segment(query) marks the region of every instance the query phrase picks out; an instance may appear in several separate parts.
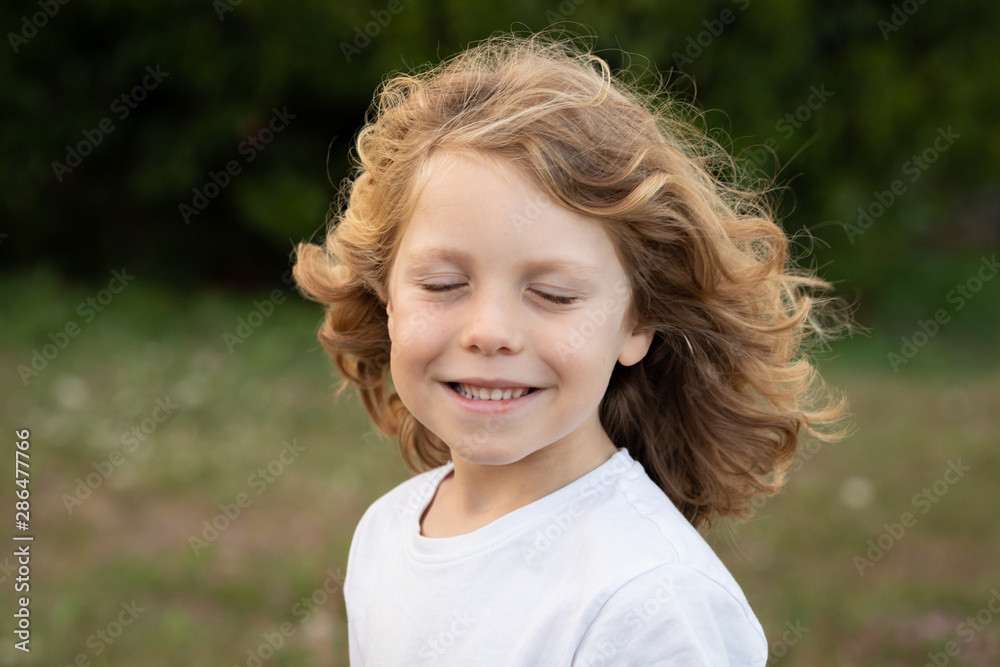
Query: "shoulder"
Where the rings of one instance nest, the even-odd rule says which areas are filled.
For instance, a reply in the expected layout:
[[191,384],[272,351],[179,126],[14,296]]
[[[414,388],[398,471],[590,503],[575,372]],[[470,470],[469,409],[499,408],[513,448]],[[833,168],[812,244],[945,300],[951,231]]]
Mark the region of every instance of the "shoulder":
[[638,462],[628,457],[615,474],[583,494],[584,509],[594,516],[596,537],[600,538],[623,556],[629,555],[632,561],[636,552],[650,554],[652,565],[672,563],[703,570],[707,576],[722,580],[730,575],[704,538],[681,513],[663,490],[652,481]]
[[[629,458],[611,475],[587,490],[581,517],[586,516],[588,552],[595,553],[609,576],[598,599],[601,604],[581,645],[582,656],[599,647],[621,647],[627,662],[612,660],[611,664],[762,665],[766,661],[767,647],[764,633],[740,587],[708,543],[645,472],[640,464]],[[584,660],[573,665],[592,664]]]
[[573,667],[602,664],[635,665],[660,664],[758,666],[765,665],[768,649],[763,630],[738,587],[725,580],[720,581],[687,564],[671,563],[659,566],[636,576],[618,588],[602,606],[588,628],[574,657]]
[[450,463],[418,474],[402,482],[372,503],[362,516],[355,531],[355,540],[366,531],[383,529],[393,525],[400,525],[405,523],[423,509],[436,490],[438,484],[450,469]]
[[402,482],[372,503],[363,514],[354,530],[348,555],[347,574],[349,582],[345,584],[345,592],[356,578],[358,568],[373,563],[372,552],[387,540],[398,544],[401,535],[409,525],[416,523],[416,518],[433,495],[438,484],[450,468],[450,463],[416,475]]

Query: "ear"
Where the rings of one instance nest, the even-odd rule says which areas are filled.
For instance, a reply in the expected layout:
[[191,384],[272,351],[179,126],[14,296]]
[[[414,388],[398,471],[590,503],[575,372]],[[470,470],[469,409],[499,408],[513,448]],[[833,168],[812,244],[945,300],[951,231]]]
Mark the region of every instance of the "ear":
[[390,338],[390,342],[392,342],[393,326],[393,311],[391,301],[387,301],[386,305],[387,323],[388,333]]
[[644,358],[648,351],[654,336],[654,331],[635,331],[627,335],[622,347],[622,350],[618,358],[618,362],[625,366],[630,366],[636,364]]

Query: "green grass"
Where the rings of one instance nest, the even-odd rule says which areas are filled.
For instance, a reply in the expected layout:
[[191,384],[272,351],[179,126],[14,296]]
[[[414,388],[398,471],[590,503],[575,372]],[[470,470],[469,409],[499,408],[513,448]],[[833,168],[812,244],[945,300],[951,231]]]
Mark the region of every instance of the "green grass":
[[[4,301],[0,362],[8,371],[0,408],[7,429],[31,429],[32,654],[15,651],[9,629],[0,640],[0,664],[69,665],[81,653],[94,665],[240,665],[284,623],[292,630],[264,665],[347,665],[346,623],[340,587],[321,592],[328,571],[343,572],[354,525],[370,503],[409,475],[393,442],[376,434],[354,394],[333,399],[338,379],[314,337],[321,311],[275,280],[287,299],[231,354],[223,338],[271,292],[169,296],[137,280],[86,324],[76,306],[100,288],[71,286],[39,274],[0,280]],[[897,374],[884,361],[890,341],[854,341],[834,349],[845,353],[823,365],[828,381],[849,393],[856,414],[857,434],[843,443],[821,447],[794,475],[783,493],[766,501],[747,524],[722,522],[709,537],[742,586],[778,653],[787,622],[809,628],[776,664],[797,665],[923,665],[950,640],[961,650],[949,665],[1000,665],[1000,617],[965,642],[956,627],[985,606],[1000,582],[999,484],[1000,371],[943,334]],[[81,331],[25,386],[16,370],[72,319]],[[861,577],[853,560],[908,510],[917,522]],[[913,505],[913,495],[942,477],[951,459],[971,467],[925,514]],[[189,539],[244,492],[251,503],[196,555]],[[64,498],[117,449],[124,461],[69,513]],[[180,406],[131,452],[125,453],[121,436],[153,415],[159,398]],[[250,477],[277,457],[283,442],[294,440],[307,449],[262,488]],[[143,611],[108,645],[96,639],[133,599]],[[853,509],[840,499],[846,481],[873,491],[868,502]],[[13,514],[12,475],[0,480],[0,496]],[[14,606],[13,577],[0,583],[4,610]],[[12,434],[5,455],[13,460]]]

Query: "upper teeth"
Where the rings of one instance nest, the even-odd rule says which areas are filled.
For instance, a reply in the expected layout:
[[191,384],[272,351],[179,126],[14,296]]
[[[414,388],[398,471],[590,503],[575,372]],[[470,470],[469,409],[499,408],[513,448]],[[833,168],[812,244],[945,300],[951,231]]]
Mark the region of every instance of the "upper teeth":
[[502,400],[520,397],[529,391],[530,387],[514,388],[494,388],[476,387],[463,384],[458,385],[460,393],[468,398],[483,400]]

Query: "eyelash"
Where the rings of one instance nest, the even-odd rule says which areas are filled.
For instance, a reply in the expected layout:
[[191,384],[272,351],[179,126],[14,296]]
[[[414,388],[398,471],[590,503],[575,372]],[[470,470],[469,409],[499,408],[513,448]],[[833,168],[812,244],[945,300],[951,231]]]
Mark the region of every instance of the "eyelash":
[[[577,301],[579,297],[560,296],[548,294],[537,290],[536,293],[551,302],[561,305],[569,305]],[[461,286],[460,284],[425,284],[420,286],[425,290],[431,292],[446,292]]]

